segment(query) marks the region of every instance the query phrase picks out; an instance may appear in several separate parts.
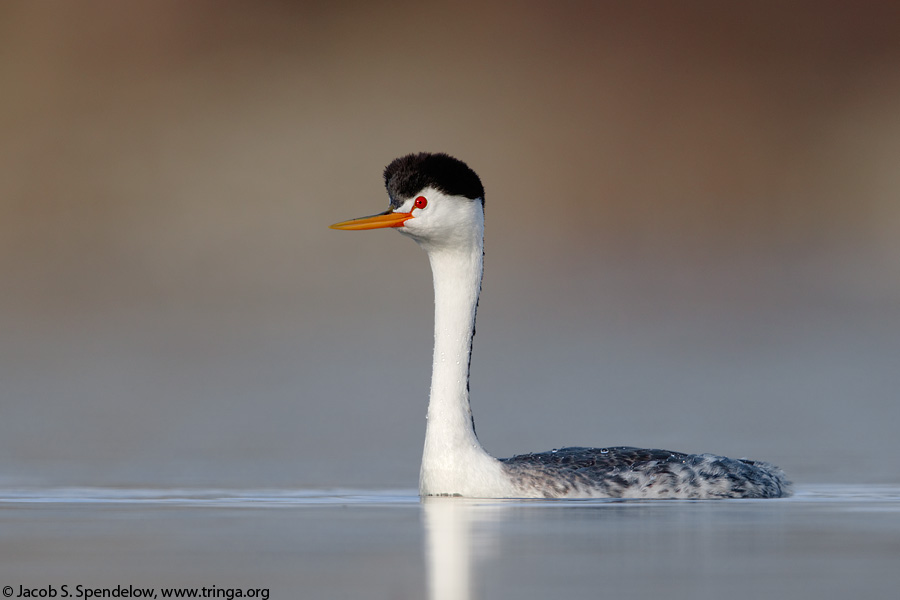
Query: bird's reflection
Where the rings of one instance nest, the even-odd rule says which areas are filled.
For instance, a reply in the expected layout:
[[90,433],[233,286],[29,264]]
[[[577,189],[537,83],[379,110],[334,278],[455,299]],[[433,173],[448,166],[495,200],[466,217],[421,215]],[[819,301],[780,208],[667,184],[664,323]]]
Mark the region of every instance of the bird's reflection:
[[492,525],[503,519],[508,509],[505,503],[452,497],[425,497],[423,503],[427,550],[429,593],[429,600],[470,600],[478,584],[479,566],[485,558],[489,558],[496,545],[497,528]]

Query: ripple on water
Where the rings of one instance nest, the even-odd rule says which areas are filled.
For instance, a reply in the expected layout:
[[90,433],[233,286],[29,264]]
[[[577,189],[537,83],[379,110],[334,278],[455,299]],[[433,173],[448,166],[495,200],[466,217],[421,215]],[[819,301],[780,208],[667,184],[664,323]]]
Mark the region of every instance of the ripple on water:
[[340,505],[357,504],[380,505],[408,505],[420,502],[416,490],[295,489],[272,488],[258,489],[190,488],[121,488],[81,487],[18,487],[14,488],[0,488],[0,504],[114,504],[224,506],[255,506]]
[[[370,489],[296,489],[274,488],[247,489],[213,488],[126,488],[104,487],[6,487],[0,488],[0,504],[102,504],[106,503],[213,506],[254,506],[353,505],[414,505],[419,503],[418,492],[413,489],[378,490]],[[824,504],[838,504],[849,510],[900,511],[900,485],[821,484],[817,485],[797,485],[793,497],[776,500],[711,500],[707,502],[774,502]],[[647,500],[597,499],[563,500],[528,500],[506,499],[498,502],[528,505],[557,506],[614,503],[619,504],[631,502],[646,506]],[[673,501],[660,500],[652,502],[665,504]]]

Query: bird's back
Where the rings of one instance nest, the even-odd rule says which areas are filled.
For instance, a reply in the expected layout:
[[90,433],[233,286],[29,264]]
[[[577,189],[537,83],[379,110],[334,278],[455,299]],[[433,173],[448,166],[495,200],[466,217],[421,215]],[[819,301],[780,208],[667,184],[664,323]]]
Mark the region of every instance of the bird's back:
[[688,454],[664,450],[627,447],[594,448],[568,447],[541,453],[519,455],[501,460],[504,470],[523,497],[678,498],[694,499],[711,498],[768,498],[790,496],[790,483],[779,468],[769,463],[744,459],[737,460],[710,454]]

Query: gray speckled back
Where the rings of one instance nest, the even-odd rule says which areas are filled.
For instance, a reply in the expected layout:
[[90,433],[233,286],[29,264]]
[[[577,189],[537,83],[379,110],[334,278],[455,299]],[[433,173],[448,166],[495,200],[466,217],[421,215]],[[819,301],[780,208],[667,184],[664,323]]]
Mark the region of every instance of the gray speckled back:
[[769,498],[790,496],[790,484],[780,469],[768,463],[743,459],[738,460],[710,454],[694,455],[663,450],[626,447],[592,448],[569,447],[542,453],[520,455],[501,460],[508,475],[524,497],[540,496],[548,498],[574,497],[645,498]]

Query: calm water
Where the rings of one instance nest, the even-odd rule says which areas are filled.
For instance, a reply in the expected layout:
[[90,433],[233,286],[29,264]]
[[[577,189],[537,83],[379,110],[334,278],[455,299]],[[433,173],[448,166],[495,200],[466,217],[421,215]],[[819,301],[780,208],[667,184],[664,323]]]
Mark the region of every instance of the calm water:
[[273,598],[472,598],[847,598],[893,598],[900,583],[900,486],[804,486],[786,500],[708,501],[502,501],[436,499],[420,502],[414,491],[43,488],[0,489],[0,584],[17,596],[21,586],[63,598],[63,587],[74,598],[79,588],[153,587],[160,598],[162,588],[205,588],[225,597],[234,588]]

